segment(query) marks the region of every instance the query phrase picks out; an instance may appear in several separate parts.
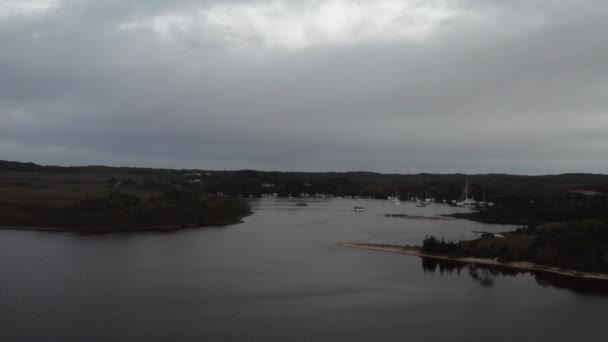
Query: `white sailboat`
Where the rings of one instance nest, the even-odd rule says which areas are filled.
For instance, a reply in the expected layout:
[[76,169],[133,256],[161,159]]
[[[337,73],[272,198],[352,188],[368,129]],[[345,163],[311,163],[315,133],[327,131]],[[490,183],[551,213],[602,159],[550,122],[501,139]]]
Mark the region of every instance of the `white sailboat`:
[[456,203],[457,206],[474,207],[476,203],[474,199],[468,197],[468,180],[465,184],[465,188],[464,197],[463,201],[459,202]]
[[400,205],[401,203],[399,198],[399,194],[397,189],[395,192],[395,196],[393,197],[393,201],[395,205]]
[[430,204],[430,203],[434,202],[434,199],[429,197],[429,193],[427,190],[424,201],[426,204]]

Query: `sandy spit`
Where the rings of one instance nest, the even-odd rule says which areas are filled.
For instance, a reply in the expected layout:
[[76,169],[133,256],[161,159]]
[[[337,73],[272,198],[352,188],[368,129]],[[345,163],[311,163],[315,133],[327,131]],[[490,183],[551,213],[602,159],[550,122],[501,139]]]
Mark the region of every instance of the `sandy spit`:
[[392,245],[352,242],[337,243],[337,245],[343,247],[369,250],[385,252],[406,255],[423,257],[447,261],[488,266],[496,266],[509,268],[523,271],[549,273],[554,274],[582,279],[603,280],[608,281],[608,274],[588,273],[554,267],[544,266],[529,262],[501,262],[494,259],[490,259],[466,257],[454,257],[442,255],[436,255],[426,254],[421,251],[420,247]]

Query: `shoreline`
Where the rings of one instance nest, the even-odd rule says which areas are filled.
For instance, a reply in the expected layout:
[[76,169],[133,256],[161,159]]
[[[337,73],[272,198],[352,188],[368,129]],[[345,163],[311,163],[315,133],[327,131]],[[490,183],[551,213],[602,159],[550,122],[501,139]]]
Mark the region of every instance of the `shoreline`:
[[72,228],[50,227],[8,226],[4,226],[0,225],[0,231],[23,231],[46,232],[62,232],[85,233],[99,234],[116,233],[151,232],[172,232],[180,230],[199,228],[204,228],[221,227],[243,223],[243,220],[232,222],[218,223],[203,225],[196,224],[184,225],[152,226],[136,227],[106,228],[92,228],[80,227]]
[[341,247],[377,251],[396,254],[420,257],[446,261],[485,266],[495,266],[513,269],[520,271],[542,273],[546,273],[585,280],[595,280],[608,281],[608,274],[600,274],[583,272],[555,267],[543,266],[529,262],[500,262],[494,259],[490,259],[467,257],[454,257],[443,255],[435,255],[422,253],[420,247],[394,245],[351,242],[346,242],[336,244]]
[[541,224],[545,221],[527,218],[502,218],[482,217],[478,216],[476,211],[471,213],[461,213],[445,214],[441,216],[450,217],[456,219],[463,219],[475,222],[483,223],[487,224],[508,225],[517,225],[524,226]]
[[459,218],[449,216],[441,215],[420,215],[400,214],[385,214],[385,217],[392,218],[412,219],[417,220],[434,220],[449,221],[456,220]]
[[244,218],[253,215],[253,211],[232,221],[228,221],[205,224],[185,224],[175,225],[153,226],[138,226],[106,228],[100,227],[55,227],[33,226],[22,226],[4,225],[0,224],[0,231],[25,231],[57,233],[61,232],[74,233],[104,234],[119,233],[133,233],[142,232],[140,233],[151,232],[166,233],[189,229],[222,227],[244,223]]

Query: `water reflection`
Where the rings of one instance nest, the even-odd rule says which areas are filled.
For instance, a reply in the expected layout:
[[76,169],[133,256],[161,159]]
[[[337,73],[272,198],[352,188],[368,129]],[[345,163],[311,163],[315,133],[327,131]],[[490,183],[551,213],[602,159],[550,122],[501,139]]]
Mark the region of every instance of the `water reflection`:
[[548,273],[538,272],[522,271],[500,266],[491,266],[468,264],[450,261],[427,258],[422,258],[422,267],[425,273],[455,274],[459,275],[462,273],[468,274],[471,278],[481,286],[485,288],[492,288],[501,277],[515,277],[529,274],[533,276],[539,286],[567,290],[582,294],[591,295],[599,295],[608,296],[608,282],[599,280],[579,279]]

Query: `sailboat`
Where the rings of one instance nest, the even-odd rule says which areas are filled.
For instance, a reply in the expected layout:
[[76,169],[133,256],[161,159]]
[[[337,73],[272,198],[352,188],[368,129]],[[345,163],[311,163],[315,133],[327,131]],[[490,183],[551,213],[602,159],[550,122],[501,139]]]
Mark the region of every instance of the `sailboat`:
[[393,197],[393,201],[395,205],[397,205],[401,204],[399,197],[399,194],[397,189],[395,192],[395,196]]
[[482,200],[481,202],[477,202],[477,205],[483,207],[487,205],[485,193],[483,193]]
[[476,203],[474,199],[468,197],[468,180],[465,184],[465,188],[464,197],[463,201],[455,203],[458,206],[473,207],[475,204]]
[[429,203],[433,202],[433,199],[429,197],[429,193],[427,190],[424,201],[427,204],[431,204]]

